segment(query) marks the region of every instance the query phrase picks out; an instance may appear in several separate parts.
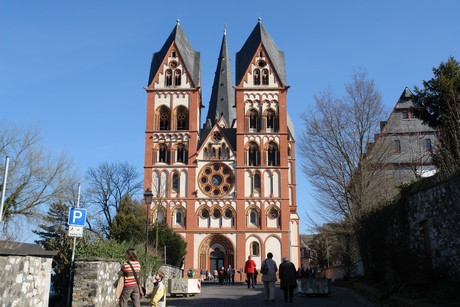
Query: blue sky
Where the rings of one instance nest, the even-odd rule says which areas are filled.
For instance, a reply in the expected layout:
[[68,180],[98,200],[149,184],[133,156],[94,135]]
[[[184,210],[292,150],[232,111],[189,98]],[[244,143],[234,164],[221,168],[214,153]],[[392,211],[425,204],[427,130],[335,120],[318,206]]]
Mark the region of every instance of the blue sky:
[[[298,136],[303,128],[298,114],[308,110],[312,105],[314,95],[330,86],[338,94],[343,94],[343,85],[349,81],[353,71],[360,67],[367,69],[369,78],[375,80],[389,112],[406,86],[411,88],[432,77],[432,68],[452,55],[460,60],[460,25],[458,18],[460,4],[457,0],[345,1],[340,0],[320,1],[256,1],[250,0],[216,1],[86,1],[31,1],[0,1],[0,119],[22,126],[40,126],[45,142],[52,153],[67,152],[82,173],[101,162],[128,161],[142,169],[143,165],[146,95],[143,88],[147,83],[152,52],[159,51],[178,20],[195,50],[201,51],[203,102],[207,108],[224,27],[226,24],[228,44],[234,73],[235,53],[241,48],[260,17],[277,45],[285,54],[288,85],[288,110],[294,122]],[[301,218],[315,206],[307,179],[298,167],[297,174],[298,211]],[[301,232],[308,232],[308,226],[301,222]],[[298,166],[302,160],[298,154]]]

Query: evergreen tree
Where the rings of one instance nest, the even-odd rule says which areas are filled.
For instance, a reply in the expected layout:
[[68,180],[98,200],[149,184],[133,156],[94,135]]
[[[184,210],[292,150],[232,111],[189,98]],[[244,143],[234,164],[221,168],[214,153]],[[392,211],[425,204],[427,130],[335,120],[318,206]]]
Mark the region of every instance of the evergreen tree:
[[121,199],[119,209],[112,224],[109,228],[110,234],[110,238],[115,240],[120,243],[122,242],[145,243],[146,210],[138,201],[133,201],[129,195],[127,195]]
[[[158,239],[158,255],[162,254],[164,260],[164,246],[166,246],[166,263],[174,266],[181,267],[183,259],[186,254],[186,243],[181,236],[175,233],[172,229],[168,227],[166,223],[158,223],[152,230],[149,235],[153,239],[152,242]],[[158,238],[156,238],[156,227],[158,227]]]
[[433,152],[433,160],[439,168],[441,172],[448,173],[460,168],[460,63],[451,56],[446,62],[442,62],[438,68],[433,68],[434,77],[427,81],[423,81],[423,90],[415,86],[415,95],[414,99],[419,108],[414,110],[416,115],[420,116],[421,119],[430,126],[438,130],[440,134],[440,142]]
[[70,267],[72,242],[72,238],[67,235],[68,229],[67,223],[69,208],[61,202],[51,204],[51,205],[47,214],[42,220],[46,223],[38,225],[41,230],[32,231],[40,237],[40,239],[34,242],[42,246],[47,250],[52,250],[57,251],[57,255],[53,257],[53,269],[55,274],[52,275],[52,279],[55,291],[65,296],[68,290],[68,285],[70,273]]

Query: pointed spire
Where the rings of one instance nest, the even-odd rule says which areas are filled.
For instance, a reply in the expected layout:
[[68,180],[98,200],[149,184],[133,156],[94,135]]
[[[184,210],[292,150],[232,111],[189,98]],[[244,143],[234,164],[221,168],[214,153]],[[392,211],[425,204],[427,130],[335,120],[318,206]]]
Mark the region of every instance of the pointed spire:
[[224,33],[217,65],[215,75],[208,111],[207,118],[211,121],[213,125],[223,116],[229,126],[236,117],[236,112],[234,107],[234,90],[232,86],[232,78],[230,66],[230,60],[228,53],[226,34],[226,26],[224,26]]
[[241,49],[236,56],[236,85],[240,84],[243,78],[245,73],[258,49],[260,44],[262,44],[273,67],[280,79],[283,85],[286,85],[286,76],[285,69],[284,52],[280,51],[267,31],[261,22],[260,16],[257,24]]
[[194,50],[192,46],[187,38],[180,25],[180,21],[178,18],[176,21],[176,25],[164,44],[160,51],[153,54],[149,79],[148,85],[150,85],[153,79],[157,73],[163,61],[167,55],[167,53],[172,44],[174,43],[180,56],[183,61],[183,63],[190,75],[191,80],[196,87],[200,86],[200,53]]

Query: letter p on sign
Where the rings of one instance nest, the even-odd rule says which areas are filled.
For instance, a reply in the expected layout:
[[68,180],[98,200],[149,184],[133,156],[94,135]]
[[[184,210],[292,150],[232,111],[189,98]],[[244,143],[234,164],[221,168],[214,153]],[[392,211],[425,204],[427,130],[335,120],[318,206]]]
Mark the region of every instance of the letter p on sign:
[[85,225],[86,215],[86,209],[76,208],[71,208],[69,212],[69,216],[68,223],[70,225],[83,226]]

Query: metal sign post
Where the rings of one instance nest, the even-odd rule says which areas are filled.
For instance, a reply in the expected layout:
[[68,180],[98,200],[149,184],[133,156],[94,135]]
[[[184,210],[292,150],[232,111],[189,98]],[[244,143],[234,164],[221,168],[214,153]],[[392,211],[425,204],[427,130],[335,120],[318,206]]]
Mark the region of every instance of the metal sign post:
[[3,218],[3,213],[5,197],[6,189],[7,178],[9,165],[9,156],[6,157],[6,158],[4,174],[2,189],[2,194],[0,204],[0,224]]
[[[73,279],[74,264],[76,241],[76,237],[81,237],[83,234],[83,227],[85,223],[86,215],[86,209],[78,209],[80,200],[80,191],[82,185],[78,184],[78,188],[77,201],[76,208],[71,208],[69,212],[69,217],[68,221],[69,227],[69,236],[74,236],[73,243],[72,253],[71,260],[71,264],[69,278],[69,284],[68,293],[67,306],[71,306],[71,299]],[[75,227],[82,228],[78,230],[75,230]],[[81,235],[71,235],[74,234],[80,234],[81,231]]]

